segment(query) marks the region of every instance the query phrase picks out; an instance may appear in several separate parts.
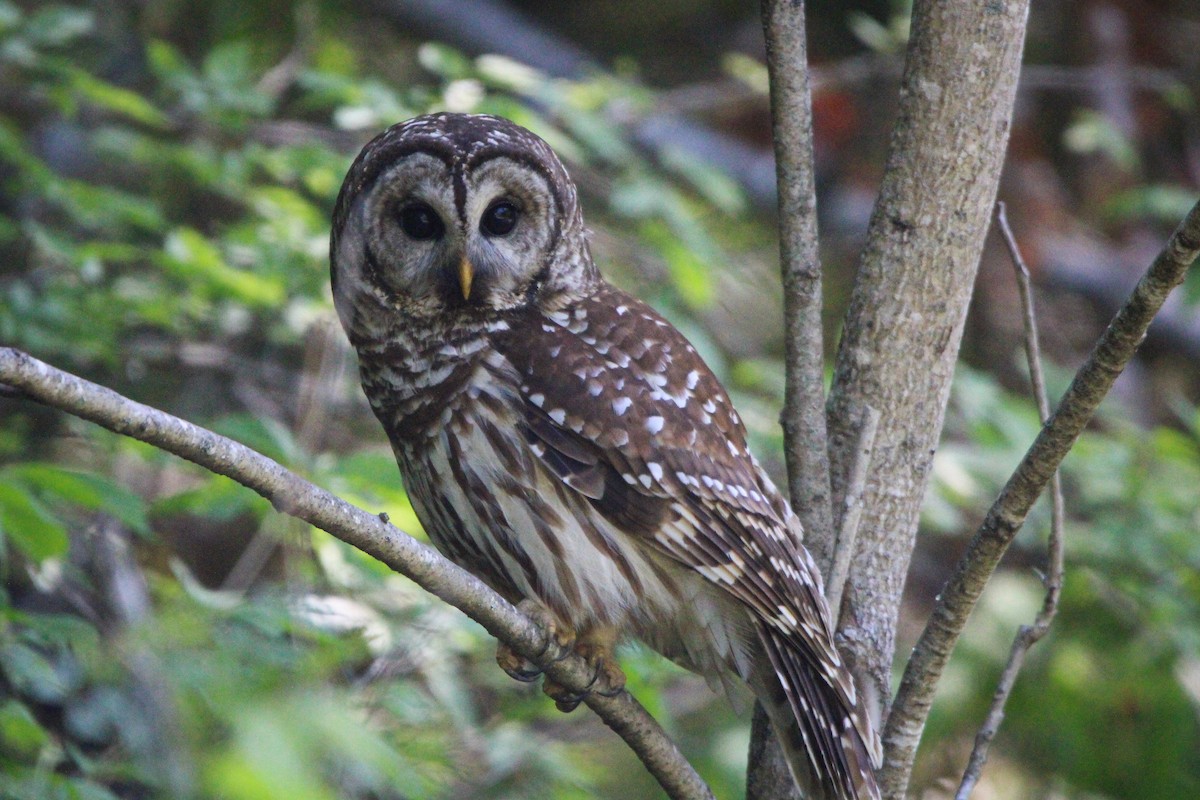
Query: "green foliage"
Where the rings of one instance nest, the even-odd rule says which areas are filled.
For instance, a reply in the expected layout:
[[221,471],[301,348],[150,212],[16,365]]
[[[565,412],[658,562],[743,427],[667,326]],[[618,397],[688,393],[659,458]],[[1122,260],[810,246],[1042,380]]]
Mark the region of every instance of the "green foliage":
[[[413,55],[426,71],[405,86],[366,73],[333,13],[311,32],[311,54],[280,92],[263,79],[292,43],[285,38],[196,40],[179,34],[191,24],[182,7],[166,13],[132,59],[142,72],[118,80],[105,54],[117,45],[93,12],[65,5],[28,10],[0,1],[0,88],[24,100],[0,116],[0,180],[17,205],[0,207],[0,249],[12,268],[0,280],[0,339],[231,436],[419,535],[420,527],[388,453],[351,380],[339,381],[345,348],[329,350],[328,217],[355,146],[384,125],[434,108],[499,112],[531,127],[605,186],[593,218],[631,221],[666,270],[655,286],[667,307],[702,309],[713,299],[712,266],[728,256],[703,219],[745,210],[739,191],[727,178],[668,152],[655,167],[607,113],[612,102],[650,103],[649,94],[608,78],[576,83],[553,81],[500,58],[471,60],[448,48],[426,44]],[[352,547],[274,516],[265,500],[227,480],[186,467],[151,448],[71,423],[70,448],[54,446],[63,429],[42,430],[5,408],[0,421],[6,463],[0,466],[0,561],[5,580],[0,627],[0,796],[20,798],[220,797],[224,798],[593,797],[598,793],[653,794],[653,784],[618,741],[582,713],[563,720],[531,686],[522,690],[495,669],[489,636]],[[640,649],[630,656],[640,697],[674,728],[665,690],[697,681]],[[711,714],[678,721],[680,735],[693,728],[702,768],[727,796],[739,791],[740,757],[710,752]],[[145,577],[143,606],[116,592],[112,562]],[[247,573],[255,591],[207,582]],[[337,389],[336,416],[325,410],[322,389]],[[106,519],[133,537],[113,545]],[[727,710],[720,710],[720,726],[745,731]]]
[[[1066,580],[1059,613],[1049,636],[1033,648],[1010,701],[1000,741],[1039,771],[1056,774],[1078,789],[1114,797],[1161,798],[1191,796],[1200,791],[1200,764],[1194,757],[1200,738],[1196,709],[1200,701],[1193,676],[1200,659],[1200,512],[1194,487],[1200,486],[1200,417],[1193,409],[1184,430],[1161,428],[1148,435],[1110,403],[1102,407],[1101,429],[1085,435],[1064,464],[1065,491],[1071,516],[1066,532]],[[948,431],[966,431],[972,444],[944,447],[936,460],[934,496],[927,505],[927,523],[947,531],[976,518],[1038,431],[1032,402],[1004,393],[982,375],[966,371],[955,385]],[[965,735],[982,717],[1018,626],[1031,623],[1043,594],[1034,571],[1025,569],[1026,578],[999,579],[986,591],[977,622],[968,630],[938,702],[927,741],[938,741],[956,727]],[[1041,503],[1017,541],[1018,557],[1044,564],[1041,539],[1048,527],[1048,509]]]

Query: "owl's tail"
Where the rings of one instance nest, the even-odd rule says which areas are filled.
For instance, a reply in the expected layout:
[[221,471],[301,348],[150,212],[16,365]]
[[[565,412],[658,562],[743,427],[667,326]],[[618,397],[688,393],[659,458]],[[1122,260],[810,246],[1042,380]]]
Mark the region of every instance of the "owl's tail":
[[791,771],[806,800],[877,800],[881,796],[873,773],[881,760],[879,741],[856,694],[848,672],[839,665],[821,663],[812,652],[804,652],[803,643],[760,621],[757,626],[759,639],[767,658],[759,659],[750,681],[782,746]]

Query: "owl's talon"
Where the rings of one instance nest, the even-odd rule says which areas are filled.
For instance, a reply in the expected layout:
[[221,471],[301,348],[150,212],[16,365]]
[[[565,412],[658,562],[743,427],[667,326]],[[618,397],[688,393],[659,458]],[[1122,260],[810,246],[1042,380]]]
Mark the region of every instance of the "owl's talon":
[[560,712],[568,713],[576,709],[586,696],[587,692],[579,693],[570,690],[547,678],[543,683],[543,692],[555,702],[555,706]]
[[[575,635],[573,630],[559,622],[547,608],[536,601],[526,599],[517,604],[518,609],[533,620],[547,635],[546,645],[537,658],[538,663],[554,663],[563,659],[570,655],[575,641]],[[533,661],[517,653],[505,643],[501,642],[497,645],[496,658],[497,664],[512,678],[521,682],[534,682],[543,672],[543,668]]]
[[609,645],[586,641],[579,644],[574,652],[584,658],[593,670],[592,678],[582,692],[575,692],[566,688],[547,678],[543,684],[543,692],[554,701],[557,708],[566,714],[572,711],[590,694],[594,692],[605,697],[612,697],[624,690],[626,677],[613,656]]
[[534,682],[542,673],[542,669],[534,663],[515,652],[506,643],[500,642],[497,647],[496,656],[497,663],[505,673],[515,680],[526,683]]
[[611,646],[606,643],[583,642],[579,646],[575,652],[584,657],[593,669],[593,677],[584,693],[595,692],[603,696],[614,696],[624,689],[626,682],[626,677],[612,653]]

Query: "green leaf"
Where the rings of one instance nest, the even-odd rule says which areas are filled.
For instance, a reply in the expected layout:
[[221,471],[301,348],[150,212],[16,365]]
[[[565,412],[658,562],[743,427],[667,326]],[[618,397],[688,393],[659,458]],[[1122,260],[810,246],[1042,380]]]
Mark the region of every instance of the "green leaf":
[[[681,227],[672,227],[659,220],[650,220],[641,226],[641,233],[646,240],[652,243],[666,261],[673,283],[679,295],[690,308],[704,308],[712,302],[714,293],[709,264],[681,234]],[[690,232],[696,229],[687,222],[679,219],[681,226]]]
[[70,545],[65,526],[47,510],[25,489],[17,485],[0,483],[0,532],[30,559],[39,562],[49,558],[65,555]]
[[246,445],[268,457],[285,464],[294,464],[306,460],[302,447],[296,440],[291,430],[276,420],[259,418],[249,414],[230,414],[210,424],[211,430]]
[[1119,167],[1130,172],[1138,168],[1140,156],[1129,138],[1108,119],[1097,112],[1087,111],[1078,111],[1072,123],[1063,133],[1063,142],[1067,149],[1073,152],[1086,155],[1099,154],[1106,156]]
[[277,281],[268,279],[248,271],[237,269],[227,264],[219,249],[199,231],[185,227],[176,229],[169,234],[164,245],[163,264],[192,283],[207,282],[194,287],[201,290],[208,289],[210,293],[228,296],[252,306],[275,308],[285,300],[284,286]]
[[1197,191],[1181,185],[1156,184],[1146,186],[1134,187],[1118,193],[1108,200],[1104,208],[1105,214],[1120,221],[1125,221],[1134,218],[1146,218],[1172,225],[1177,224],[1187,213],[1197,201]]
[[759,94],[765,96],[769,93],[769,76],[766,64],[751,56],[735,52],[730,52],[723,57],[721,62],[722,68],[725,73],[738,80]]
[[448,80],[452,80],[471,77],[473,70],[471,61],[459,51],[445,45],[433,43],[427,43],[420,47],[417,54],[418,60],[424,68]]
[[46,655],[31,647],[18,643],[10,643],[0,648],[0,667],[14,689],[21,694],[43,703],[61,703],[75,687],[67,672],[57,668]]
[[6,750],[20,753],[33,754],[49,741],[49,736],[33,716],[25,705],[14,699],[9,699],[0,706],[0,740]]
[[107,512],[139,534],[148,534],[149,530],[144,501],[131,490],[101,475],[68,470],[52,464],[29,463],[11,466],[0,472],[0,476],[11,476],[38,490],[41,494],[88,509]]
[[64,780],[68,788],[70,800],[120,800],[120,798],[106,787],[94,781],[85,778],[69,777]]
[[194,71],[180,52],[168,42],[160,40],[155,40],[148,43],[146,50],[148,62],[153,72],[162,79],[178,79],[182,78],[195,79]]
[[69,75],[69,83],[70,89],[86,100],[107,110],[128,118],[141,124],[157,128],[166,128],[169,124],[169,118],[145,98],[133,91],[119,87],[99,79],[84,70],[72,68]]
[[689,183],[710,203],[726,214],[735,214],[744,213],[747,207],[745,196],[737,182],[718,169],[674,147],[664,147],[660,154],[664,166],[676,173]]
[[225,521],[232,520],[240,515],[249,513],[260,515],[270,509],[269,502],[231,479],[216,475],[210,475],[201,486],[157,500],[152,507],[152,516],[156,517],[177,514],[193,514]]
[[274,709],[258,708],[254,714],[246,714],[238,722],[237,741],[238,749],[224,754],[210,761],[205,781],[219,794],[232,800],[333,800],[334,795],[321,779],[311,754],[306,751],[306,740],[311,733],[306,724],[296,725],[297,721]]
[[146,232],[159,232],[165,224],[160,208],[150,199],[111,187],[79,181],[52,180],[46,185],[46,196],[60,205],[79,225],[89,228],[123,228],[127,227]]
[[856,11],[848,14],[847,25],[856,38],[871,50],[877,53],[896,53],[902,42],[897,40],[897,32],[865,13]]
[[22,14],[21,9],[6,0],[0,0],[0,34],[6,33],[16,27],[20,22],[22,18]]

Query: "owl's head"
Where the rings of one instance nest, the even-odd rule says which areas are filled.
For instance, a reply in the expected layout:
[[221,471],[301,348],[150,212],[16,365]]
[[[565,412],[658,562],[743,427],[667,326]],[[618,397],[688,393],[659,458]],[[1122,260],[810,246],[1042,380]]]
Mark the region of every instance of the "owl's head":
[[534,304],[550,307],[589,290],[598,279],[588,251],[576,190],[559,159],[542,139],[512,122],[493,116],[442,113],[418,117],[393,126],[366,145],[350,168],[336,204],[331,242],[331,263],[335,302],[344,325],[353,337],[374,338],[401,317],[434,319],[457,315],[485,316]]

